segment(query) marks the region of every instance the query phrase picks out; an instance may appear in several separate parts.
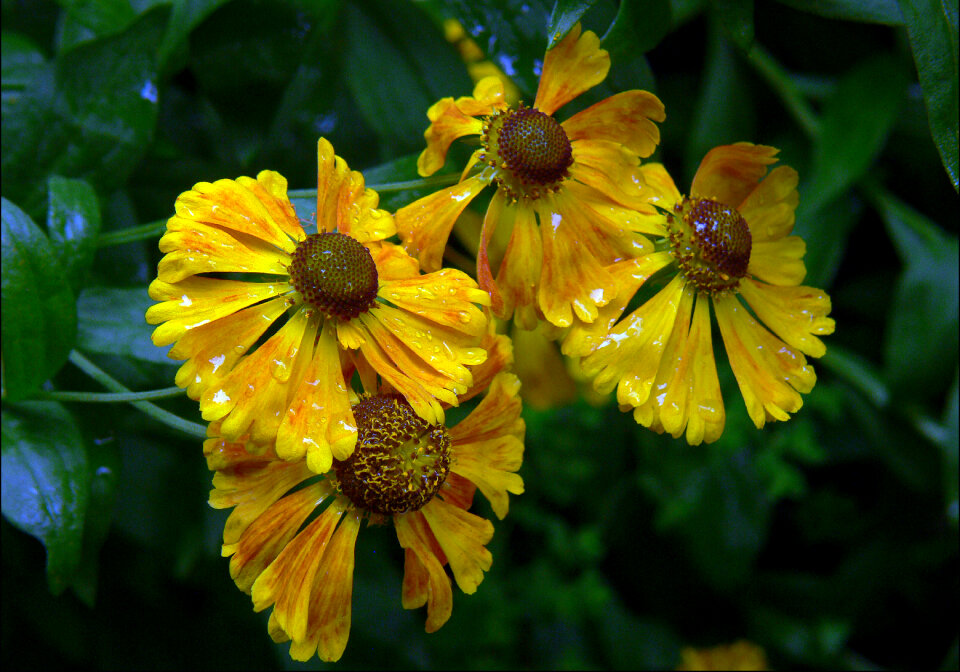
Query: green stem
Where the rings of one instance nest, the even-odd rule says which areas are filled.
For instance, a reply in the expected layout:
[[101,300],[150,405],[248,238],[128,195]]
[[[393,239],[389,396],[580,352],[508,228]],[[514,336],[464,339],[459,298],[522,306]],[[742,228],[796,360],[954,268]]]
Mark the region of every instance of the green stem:
[[104,393],[69,391],[53,391],[42,393],[42,398],[54,401],[89,403],[113,403],[128,402],[175,397],[183,394],[183,390],[177,386],[162,389],[139,392]]
[[748,61],[778,93],[789,111],[807,135],[812,139],[817,138],[820,132],[820,121],[813,109],[807,102],[793,78],[763,47],[755,43],[748,55]]
[[[185,420],[163,409],[148,401],[131,401],[132,405],[163,424],[180,430],[189,435],[199,438],[206,438],[206,428],[202,425]],[[72,350],[69,356],[70,361],[92,378],[113,392],[120,393],[133,394],[130,390],[94,364],[76,350]]]
[[127,228],[102,234],[98,238],[97,243],[99,247],[104,247],[125,244],[131,242],[153,238],[162,234],[168,221],[165,219],[134,227]]

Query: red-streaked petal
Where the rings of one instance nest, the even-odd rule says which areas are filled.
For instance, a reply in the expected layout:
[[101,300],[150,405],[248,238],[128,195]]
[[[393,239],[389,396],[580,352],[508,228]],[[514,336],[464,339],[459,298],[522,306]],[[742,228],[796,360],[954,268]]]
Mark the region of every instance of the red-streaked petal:
[[504,220],[501,224],[513,219],[513,231],[495,280],[503,302],[503,311],[495,314],[502,319],[507,319],[516,311],[515,321],[524,328],[531,329],[537,324],[536,302],[537,290],[542,272],[543,254],[542,240],[533,209],[529,205],[521,204],[514,205],[503,205]]
[[434,498],[420,510],[448,560],[458,586],[464,593],[473,594],[492,564],[492,556],[485,546],[492,537],[494,529],[490,521],[463,510],[438,498]]
[[435,632],[446,623],[452,612],[453,599],[451,582],[444,569],[445,558],[430,530],[422,513],[418,511],[394,517],[398,541],[405,550],[405,566],[402,593],[402,606],[406,609],[412,609],[427,605],[426,633]]
[[810,287],[783,287],[764,284],[745,277],[740,285],[741,295],[763,324],[789,345],[812,357],[822,357],[826,352],[826,346],[815,335],[827,335],[834,332],[835,321],[827,316],[831,309],[831,298],[823,291]]
[[772,170],[738,208],[741,215],[749,225],[751,236],[754,244],[762,242],[780,240],[791,233],[795,220],[795,212],[799,199],[797,190],[798,174],[794,169],[788,166],[778,166]]
[[606,140],[621,144],[640,157],[646,157],[652,154],[660,140],[660,132],[654,121],[661,122],[666,119],[664,104],[652,93],[640,90],[632,90],[619,93],[597,103],[567,119],[562,125],[571,142],[583,139],[588,140]]
[[768,165],[776,162],[777,149],[772,147],[742,142],[731,145],[719,146],[709,151],[702,161],[692,183],[690,195],[694,198],[707,198],[737,209],[755,189],[766,174]]
[[386,239],[396,233],[396,226],[392,216],[385,211],[376,209],[380,198],[374,190],[366,189],[362,174],[357,171],[351,171],[346,161],[341,157],[336,155],[332,146],[324,137],[318,140],[317,228],[319,232],[337,232],[349,235],[363,243]]
[[582,34],[579,22],[568,33],[562,41],[546,52],[536,98],[533,107],[547,114],[551,115],[565,104],[606,79],[610,66],[610,58],[608,52],[599,47],[599,38],[591,31],[587,31]]

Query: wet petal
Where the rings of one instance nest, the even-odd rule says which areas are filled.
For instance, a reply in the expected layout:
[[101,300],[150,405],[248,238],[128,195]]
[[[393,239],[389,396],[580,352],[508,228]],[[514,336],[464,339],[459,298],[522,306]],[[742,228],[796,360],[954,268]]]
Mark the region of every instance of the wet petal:
[[583,140],[573,144],[573,152],[574,162],[569,171],[572,179],[589,186],[615,204],[642,211],[646,214],[654,214],[647,201],[650,195],[644,188],[644,184],[637,157],[623,146],[615,142],[604,140]]
[[455,269],[444,269],[433,273],[387,283],[381,283],[380,296],[411,315],[415,314],[438,325],[470,335],[478,339],[486,332],[486,319],[483,314],[474,304],[484,306],[490,303],[489,294],[478,288],[475,282],[463,272]]
[[777,149],[772,147],[743,142],[730,145],[720,146],[710,150],[701,162],[692,184],[690,194],[693,198],[708,198],[737,209],[755,189],[766,174],[768,165],[776,162]]
[[453,599],[451,582],[444,569],[445,559],[421,512],[412,512],[394,517],[396,531],[399,543],[405,550],[405,565],[402,592],[402,606],[406,609],[415,609],[427,604],[426,633],[434,632],[444,625],[452,613]]
[[782,287],[760,283],[746,277],[740,284],[741,294],[761,322],[789,345],[812,357],[821,357],[826,353],[826,347],[821,340],[814,335],[827,335],[834,332],[835,324],[833,319],[827,317],[831,309],[830,297],[823,291],[810,287]]
[[795,236],[788,236],[779,240],[757,243],[753,244],[747,272],[768,283],[778,285],[799,285],[807,274],[803,259],[806,249],[806,245],[802,238]]
[[[469,135],[479,135],[482,131],[482,120],[474,118],[477,113],[465,112],[452,97],[446,97],[437,102],[429,108],[427,115],[431,123],[424,134],[427,146],[418,159],[418,173],[422,176],[430,176],[443,166],[450,146],[455,139]],[[460,99],[466,109],[484,108],[488,106],[472,104],[472,99]]]
[[533,106],[546,114],[551,115],[565,104],[606,79],[610,66],[610,58],[608,52],[599,47],[599,38],[591,31],[587,31],[582,34],[579,22],[568,33],[562,41],[546,52],[536,98]]
[[632,90],[619,93],[597,103],[569,118],[562,125],[569,139],[575,141],[583,139],[590,140],[606,140],[621,144],[627,148],[634,154],[644,158],[653,153],[660,140],[660,132],[654,121],[663,122],[666,117],[663,103],[652,93],[640,90]]
[[398,231],[405,248],[409,253],[418,257],[424,270],[429,272],[441,269],[443,253],[451,230],[457,218],[470,202],[487,185],[487,180],[479,176],[475,176],[446,189],[435,192],[399,210],[396,215]]
[[802,405],[801,393],[809,393],[816,381],[816,376],[803,354],[791,348],[758,323],[740,303],[735,295],[713,299],[718,322],[730,363],[744,399],[749,414],[757,428],[762,428],[767,420],[789,420],[789,414],[798,411]]
[[537,291],[542,271],[543,251],[541,235],[537,225],[533,209],[527,205],[504,206],[504,215],[513,216],[513,231],[495,280],[503,302],[503,311],[494,313],[502,319],[507,319],[516,311],[515,320],[524,328],[531,329],[537,324],[536,303]]
[[324,137],[318,140],[317,228],[319,232],[337,232],[350,235],[363,243],[388,238],[397,231],[392,217],[386,211],[378,210],[379,195],[374,191],[366,188],[361,172],[350,170],[346,160],[336,155],[332,146]]
[[749,226],[754,244],[761,242],[779,240],[791,233],[795,221],[795,212],[799,199],[797,190],[798,174],[793,168],[786,166],[778,166],[772,170],[738,208],[739,211]]
[[[658,163],[646,163],[639,168],[646,194],[646,199],[649,204],[665,210],[672,211],[675,205],[681,201],[682,197],[673,180],[662,164]],[[666,224],[661,215],[657,217],[661,222],[656,230],[649,230],[649,233],[666,236]]]
[[492,566],[492,556],[485,546],[491,540],[494,530],[491,522],[445,502],[439,498],[433,498],[421,511],[448,560],[458,586],[464,593],[473,594],[483,579],[484,573]]

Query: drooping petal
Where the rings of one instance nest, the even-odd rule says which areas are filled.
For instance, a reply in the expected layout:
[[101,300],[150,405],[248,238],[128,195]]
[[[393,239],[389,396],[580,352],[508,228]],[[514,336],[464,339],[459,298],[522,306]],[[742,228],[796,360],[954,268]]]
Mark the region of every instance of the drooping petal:
[[571,180],[589,186],[614,204],[652,214],[647,202],[648,193],[643,190],[644,184],[637,157],[622,145],[608,140],[582,140],[573,144],[573,155],[574,161],[569,170]]
[[744,278],[740,285],[741,294],[760,321],[790,346],[812,357],[822,357],[826,352],[826,347],[816,335],[826,335],[834,333],[835,321],[827,316],[831,309],[830,297],[823,291],[810,287],[782,287],[760,283],[750,278]]
[[279,427],[276,438],[277,456],[285,460],[298,460],[306,458],[307,465],[316,474],[326,473],[331,467],[333,458],[344,460],[352,453],[357,440],[357,428],[350,403],[334,332],[336,328],[330,319],[324,323],[308,366]]
[[748,224],[754,244],[762,242],[779,240],[791,233],[795,220],[795,211],[799,201],[799,196],[797,191],[798,175],[794,169],[788,166],[778,166],[772,170],[737,209]]
[[[502,264],[503,249],[490,250],[491,241],[502,239],[505,231],[509,229],[512,236],[513,222],[516,215],[517,209],[512,207],[507,208],[507,200],[503,192],[498,189],[493,196],[485,214],[479,234],[479,240],[477,250],[477,281],[480,288],[490,294],[491,300],[491,309],[494,315],[502,316],[506,309],[503,298],[492,273],[490,262],[491,258],[490,253],[495,257],[499,256]],[[500,236],[494,238],[498,231]],[[512,313],[512,303],[509,309]]]
[[792,286],[799,285],[803,280],[806,274],[806,268],[803,260],[806,250],[805,240],[797,236],[788,236],[779,240],[754,243],[748,267],[748,273],[770,284],[785,286]]
[[581,28],[578,22],[558,44],[546,52],[537,93],[533,107],[550,116],[565,104],[603,81],[607,76],[610,66],[610,57],[608,52],[600,48],[598,36],[590,30],[581,34]]
[[690,194],[692,198],[708,198],[736,209],[754,191],[767,172],[767,166],[776,162],[777,149],[772,147],[743,142],[730,145],[719,146],[709,151],[702,160],[692,183]]
[[816,382],[816,376],[803,354],[790,347],[759,324],[740,303],[735,295],[714,298],[717,319],[731,366],[744,399],[749,414],[757,428],[762,428],[767,420],[786,420],[803,405],[801,394],[809,392]]
[[515,206],[508,206],[503,208],[505,216],[508,212],[513,217],[513,231],[497,274],[496,283],[503,301],[503,308],[501,312],[496,312],[496,306],[492,305],[496,316],[506,320],[516,311],[515,320],[522,328],[532,329],[537,323],[536,303],[537,291],[542,271],[543,250],[540,232],[537,225],[533,209],[527,205],[522,203]]
[[427,273],[441,269],[443,253],[451,230],[457,218],[460,214],[488,183],[488,179],[478,175],[443,190],[437,191],[397,211],[396,218],[398,231],[407,252],[418,257],[423,268]]
[[662,122],[666,118],[664,105],[656,96],[649,92],[641,90],[630,90],[613,95],[579,112],[563,122],[562,126],[571,141],[584,140],[604,140],[622,144],[634,154],[643,158],[651,155],[660,141],[660,130],[653,122]]
[[485,306],[490,304],[489,294],[478,288],[474,280],[461,271],[449,268],[428,274],[381,284],[379,296],[386,299],[398,308],[444,328],[455,330],[479,340],[486,331],[486,319],[481,311],[474,304]]
[[663,217],[647,204],[643,206],[646,212],[641,212],[618,204],[608,196],[590,186],[571,180],[565,186],[565,190],[560,196],[570,202],[582,213],[583,217],[592,227],[590,242],[594,247],[594,253],[597,258],[607,264],[626,259],[646,255],[653,251],[653,245],[646,235],[663,236]]
[[682,276],[677,275],[666,287],[615,326],[596,350],[582,361],[584,374],[594,378],[594,386],[597,391],[605,394],[617,387],[617,400],[620,405],[636,407],[646,401],[661,363],[664,350],[673,328],[684,282]]
[[492,538],[494,528],[489,521],[443,501],[439,498],[433,498],[421,511],[448,560],[458,586],[464,593],[473,594],[483,579],[484,573],[492,566],[492,556],[485,546]]
[[478,80],[475,86],[472,97],[461,97],[456,100],[457,107],[465,114],[472,116],[488,116],[498,109],[502,109],[505,105],[505,85],[499,76],[489,76]]
[[427,524],[426,520],[420,511],[394,516],[398,541],[405,550],[405,565],[402,589],[402,605],[404,609],[415,609],[427,604],[426,633],[435,632],[446,623],[452,612],[453,599],[451,582],[444,569],[445,558]]
[[463,111],[452,97],[445,97],[432,105],[428,110],[427,115],[431,123],[424,134],[427,146],[418,159],[418,173],[425,177],[431,175],[443,167],[450,146],[455,139],[469,135],[479,135],[482,131],[482,121]]

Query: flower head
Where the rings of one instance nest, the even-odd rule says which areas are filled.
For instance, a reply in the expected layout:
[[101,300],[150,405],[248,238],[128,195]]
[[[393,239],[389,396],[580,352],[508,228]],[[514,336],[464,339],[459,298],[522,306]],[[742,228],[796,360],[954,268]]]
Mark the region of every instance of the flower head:
[[[760,429],[769,420],[786,420],[803,405],[801,394],[812,390],[817,377],[804,356],[821,357],[826,349],[818,336],[834,332],[830,298],[821,290],[800,285],[805,275],[803,240],[791,234],[797,202],[797,172],[784,165],[767,172],[778,150],[764,146],[740,143],[713,149],[703,159],[688,196],[682,196],[661,164],[646,164],[641,169],[660,213],[645,217],[644,233],[661,239],[654,252],[610,266],[621,290],[593,323],[576,325],[566,336],[562,348],[567,355],[584,357],[581,365],[598,390],[608,393],[615,388],[621,409],[634,409],[634,418],[642,425],[679,437],[685,430],[688,443],[714,442],[724,430],[725,414],[713,352],[710,311],[712,305],[728,356],[752,422]],[[655,274],[669,282],[630,314],[622,318],[626,306],[641,286]]]
[[[335,460],[331,471],[319,477],[303,460],[279,460],[272,443],[259,456],[248,451],[242,442],[231,442],[218,435],[217,423],[211,424],[211,438],[203,444],[209,467],[215,472],[209,503],[216,508],[234,508],[225,526],[223,556],[231,556],[230,573],[240,589],[251,594],[257,612],[273,605],[268,628],[275,642],[291,641],[290,656],[306,661],[316,653],[325,661],[339,660],[346,646],[350,628],[355,544],[362,519],[374,524],[392,523],[405,556],[401,604],[408,610],[427,605],[426,632],[435,632],[451,617],[453,600],[452,585],[444,566],[448,565],[460,590],[473,594],[493,561],[486,545],[493,536],[493,523],[468,511],[477,488],[488,498],[495,514],[502,519],[509,509],[508,493],[523,493],[523,481],[517,473],[522,461],[525,426],[520,414],[519,381],[511,374],[498,372],[508,357],[498,357],[496,365],[479,367],[478,378],[490,389],[468,416],[452,427],[425,422],[404,399],[385,386],[354,400],[353,413],[360,433],[355,452],[345,460]],[[504,354],[502,341],[490,349]],[[460,401],[481,390],[475,385]]]
[[149,294],[158,303],[147,310],[147,321],[157,325],[152,338],[158,347],[173,343],[169,357],[184,360],[175,381],[199,402],[204,420],[219,421],[221,434],[230,441],[249,435],[253,447],[276,440],[276,455],[293,461],[306,455],[309,467],[318,474],[328,471],[334,458],[347,459],[357,441],[357,423],[350,405],[347,383],[355,371],[372,371],[402,395],[419,416],[431,423],[443,422],[443,402],[452,406],[473,381],[468,366],[480,364],[486,356],[479,343],[486,331],[486,315],[474,304],[489,305],[489,297],[465,273],[449,269],[422,275],[416,260],[386,239],[396,232],[393,217],[378,208],[378,197],[323,138],[318,144],[317,234],[306,234],[287,195],[287,180],[273,171],[262,171],[257,177],[198,184],[179,197],[159,246],[164,255]]
[[[443,166],[450,145],[455,139],[477,134],[482,146],[470,157],[459,184],[421,199],[396,212],[398,231],[408,252],[417,254],[426,270],[439,268],[445,243],[458,216],[486,185],[497,186],[487,211],[477,254],[478,284],[491,294],[494,313],[504,319],[515,313],[521,326],[531,330],[541,316],[557,326],[569,326],[575,318],[592,323],[599,308],[613,299],[616,283],[607,266],[634,256],[649,246],[640,233],[638,210],[651,212],[638,170],[639,158],[651,155],[660,139],[655,122],[665,119],[663,104],[650,92],[635,90],[616,94],[560,122],[552,116],[558,109],[605,79],[611,63],[594,32],[581,32],[579,23],[545,56],[539,87],[532,107],[507,104],[502,79],[488,76],[477,83],[472,96],[442,99],[428,110],[427,147],[417,162],[420,175],[431,175]],[[497,226],[512,230],[508,247],[494,279],[486,248]]]

